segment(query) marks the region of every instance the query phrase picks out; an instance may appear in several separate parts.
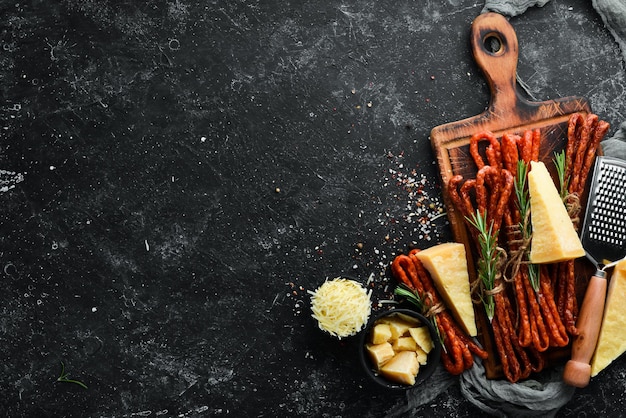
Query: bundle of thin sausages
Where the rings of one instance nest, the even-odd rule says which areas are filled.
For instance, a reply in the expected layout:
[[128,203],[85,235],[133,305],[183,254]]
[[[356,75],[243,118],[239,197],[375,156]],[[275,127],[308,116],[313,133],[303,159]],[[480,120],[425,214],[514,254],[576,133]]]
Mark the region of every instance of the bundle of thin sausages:
[[[526,261],[506,264],[499,273],[496,288],[500,290],[495,295],[495,314],[491,325],[495,344],[502,366],[504,376],[511,382],[516,382],[545,367],[544,352],[550,348],[567,346],[570,336],[578,334],[575,325],[577,308],[574,260],[550,265],[534,266],[537,284],[531,285],[532,266]],[[511,192],[519,174],[517,167],[519,159],[528,166],[530,161],[538,161],[542,137],[539,129],[525,131],[520,135],[505,133],[499,141],[491,132],[479,132],[470,139],[470,153],[478,170],[475,179],[466,179],[457,175],[449,181],[447,190],[454,205],[468,220],[473,213],[487,214],[487,220],[498,240],[498,245],[506,251],[509,259],[520,260],[519,255],[530,243],[520,239],[521,216],[516,193]],[[579,199],[585,189],[586,181],[600,142],[608,130],[609,125],[594,115],[573,114],[568,123],[568,138],[565,154],[565,183],[568,193],[564,200],[567,205],[574,224],[578,224]],[[488,142],[484,152],[486,163],[479,149],[479,144],[483,141]],[[472,223],[466,222],[467,227],[472,233]],[[470,233],[473,238],[478,234]]]
[[[566,151],[565,177],[568,181],[567,186],[568,194],[565,199],[566,205],[576,230],[579,229],[580,198],[584,192],[588,176],[600,143],[608,131],[610,126],[607,122],[599,119],[597,115],[593,114],[584,115],[580,114],[575,114],[570,117],[568,125],[568,139]],[[579,335],[575,325],[578,308],[575,290],[576,292],[574,261],[570,260],[551,266],[552,281],[557,291],[557,301],[558,311],[571,335]]]
[[[492,132],[480,132],[470,137],[470,153],[478,170],[475,179],[465,179],[457,174],[448,182],[448,192],[453,205],[460,210],[473,237],[477,237],[478,233],[469,221],[475,213],[485,216],[499,247],[506,248],[507,233],[501,233],[502,229],[515,231],[521,219],[521,215],[515,199],[514,186],[516,181],[518,159],[527,163],[538,160],[541,136],[539,130],[527,130],[522,135],[504,134],[501,143]],[[554,315],[556,308],[551,292],[544,292],[544,286],[537,292],[531,287],[527,266],[521,263],[514,277],[507,281],[505,271],[499,271],[494,286],[495,313],[491,323],[494,343],[499,356],[504,376],[511,382],[516,382],[543,368],[545,363],[540,353],[546,350],[551,343],[547,339],[552,337],[552,345],[567,345],[559,331],[563,328],[559,317]],[[486,163],[478,149],[482,141],[489,143],[484,151],[487,158]],[[512,239],[509,251],[519,251],[517,239]],[[479,243],[475,241],[476,251],[480,254]],[[485,292],[480,286],[476,285],[477,292]],[[511,284],[515,284],[514,291],[510,290]],[[555,332],[549,334],[547,328]]]

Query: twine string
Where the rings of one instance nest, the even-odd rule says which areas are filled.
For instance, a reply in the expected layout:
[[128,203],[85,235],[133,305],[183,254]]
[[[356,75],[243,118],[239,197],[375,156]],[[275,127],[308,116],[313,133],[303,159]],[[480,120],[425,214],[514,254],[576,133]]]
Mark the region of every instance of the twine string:
[[505,285],[507,281],[503,273],[508,259],[507,253],[505,249],[500,246],[496,247],[497,258],[496,267],[495,265],[496,274],[494,281],[494,286],[490,289],[486,287],[484,282],[479,277],[473,280],[470,284],[470,291],[473,303],[478,304],[482,303],[484,299],[484,296],[493,296],[501,292],[505,289]]
[[577,193],[570,193],[564,197],[564,201],[568,214],[574,226],[575,230],[578,230],[580,220],[579,216],[582,209],[581,205],[580,198]]
[[424,306],[429,308],[423,313],[427,318],[431,318],[444,311],[446,308],[444,304],[440,302],[434,303],[434,299],[430,292],[426,292],[424,296],[424,302],[425,300]]

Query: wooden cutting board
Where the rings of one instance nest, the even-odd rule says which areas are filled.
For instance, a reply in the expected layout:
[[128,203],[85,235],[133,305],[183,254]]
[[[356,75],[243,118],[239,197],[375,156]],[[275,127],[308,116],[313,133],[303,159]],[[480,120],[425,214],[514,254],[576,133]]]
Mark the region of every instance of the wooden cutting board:
[[[539,102],[529,101],[521,96],[516,83],[516,71],[518,59],[518,41],[514,30],[505,17],[496,13],[486,13],[477,17],[471,25],[471,45],[474,58],[487,80],[491,94],[491,98],[488,108],[481,114],[462,120],[445,124],[432,129],[430,137],[440,170],[444,201],[455,240],[465,244],[468,255],[472,254],[473,248],[470,243],[462,216],[451,204],[447,191],[447,185],[450,178],[458,174],[466,178],[474,178],[477,170],[469,151],[469,139],[475,133],[487,130],[493,132],[499,139],[505,132],[520,134],[528,129],[540,129],[542,137],[542,144],[539,157],[554,174],[553,153],[564,148],[567,137],[567,125],[569,117],[574,113],[586,114],[591,112],[589,103],[583,97],[571,97]],[[485,364],[488,379],[502,376],[500,365],[493,344],[489,325],[481,305],[476,306],[479,331],[479,336],[485,348],[491,354]],[[475,279],[474,257],[470,256],[468,261],[471,281]],[[558,354],[556,358],[565,356]]]

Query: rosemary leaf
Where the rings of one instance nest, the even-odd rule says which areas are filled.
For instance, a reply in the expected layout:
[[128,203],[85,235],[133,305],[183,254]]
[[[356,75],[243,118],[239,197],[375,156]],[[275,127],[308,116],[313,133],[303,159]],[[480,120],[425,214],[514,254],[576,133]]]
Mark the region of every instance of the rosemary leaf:
[[528,268],[529,280],[535,292],[539,292],[540,280],[540,275],[539,266],[540,265],[528,263]]
[[566,162],[565,154],[565,150],[561,150],[560,152],[555,154],[555,156],[553,160],[557,170],[557,174],[559,182],[560,195],[563,200],[567,195],[568,191],[567,190],[567,186],[569,182],[569,178],[565,178]]
[[395,288],[394,293],[399,296],[403,297],[410,303],[416,306],[421,313],[423,313],[423,309],[424,305],[422,300],[417,292],[410,289],[404,285],[401,285]]
[[68,374],[65,371],[65,366],[63,362],[61,362],[61,373],[59,377],[57,378],[57,382],[71,383],[76,384],[80,386],[85,389],[87,389],[87,386],[82,382],[77,380],[71,379],[68,378]]
[[523,220],[530,207],[530,203],[528,190],[526,186],[527,180],[528,166],[523,160],[519,160],[517,167],[517,173],[515,185],[515,191],[517,199],[518,208]]

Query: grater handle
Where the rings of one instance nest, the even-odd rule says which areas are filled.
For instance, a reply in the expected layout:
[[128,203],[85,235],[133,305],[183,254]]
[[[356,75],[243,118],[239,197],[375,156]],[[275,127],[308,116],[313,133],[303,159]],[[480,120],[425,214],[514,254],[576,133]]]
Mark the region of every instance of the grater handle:
[[581,388],[587,386],[590,380],[591,372],[590,362],[595,350],[602,321],[606,297],[607,284],[606,275],[604,271],[597,269],[595,274],[590,279],[580,310],[576,326],[579,332],[572,344],[572,350],[571,359],[566,363],[563,375],[563,379],[565,383],[572,386]]

